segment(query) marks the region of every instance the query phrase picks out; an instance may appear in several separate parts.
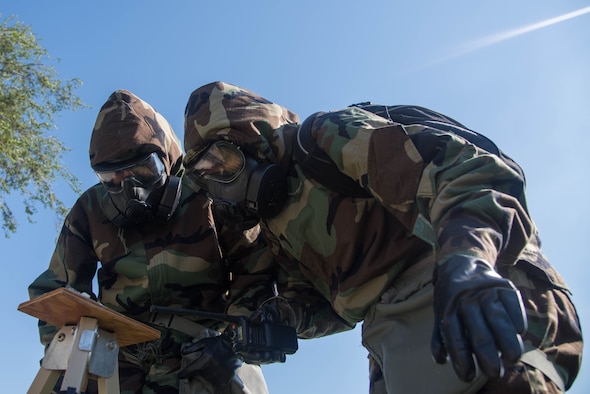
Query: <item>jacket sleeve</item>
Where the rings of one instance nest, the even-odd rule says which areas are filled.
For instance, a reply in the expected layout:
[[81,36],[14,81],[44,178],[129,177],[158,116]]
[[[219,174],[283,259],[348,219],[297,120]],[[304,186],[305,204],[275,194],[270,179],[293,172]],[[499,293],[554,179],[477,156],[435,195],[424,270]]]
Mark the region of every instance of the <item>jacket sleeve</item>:
[[[412,231],[426,240],[430,231],[431,237],[430,242],[435,247],[437,263],[443,263],[454,255],[462,254],[481,258],[493,266],[497,264],[515,265],[519,255],[533,236],[534,226],[527,212],[525,196],[525,182],[522,174],[497,155],[487,152],[456,135],[427,127],[416,125],[403,128],[409,139],[405,141],[403,150],[394,155],[381,151],[389,146],[383,133],[374,133],[371,149],[384,163],[369,163],[369,179],[370,187],[402,221],[407,219],[403,211],[414,214]],[[382,172],[396,166],[396,162],[413,161],[419,155],[421,172],[413,171],[402,173],[391,171],[398,180],[396,187],[384,186],[383,182],[389,175]],[[394,188],[406,188],[402,199],[391,195],[396,193]],[[424,232],[423,227],[429,227],[429,231]],[[411,202],[405,204],[401,199]]]
[[347,321],[340,317],[333,309],[329,301],[323,296],[318,291],[307,279],[303,277],[300,270],[295,270],[287,272],[287,270],[281,270],[279,278],[280,292],[283,297],[288,300],[290,308],[294,313],[297,323],[296,330],[299,338],[306,339],[317,338],[353,329],[355,324]]
[[220,243],[226,266],[228,281],[227,304],[226,308],[228,313],[233,315],[248,316],[254,312],[262,302],[273,296],[273,283],[276,283],[278,268],[273,264],[272,257],[267,251],[266,244],[260,233],[260,228],[257,224],[254,228],[241,232],[237,232],[224,227],[218,231]]
[[349,108],[319,116],[314,123],[313,136],[322,150],[327,153],[340,169],[368,191],[412,233],[434,246],[439,264],[456,254],[466,254],[482,258],[491,264],[514,264],[535,231],[526,207],[524,174],[512,161],[478,147],[449,130],[452,126],[443,123],[402,125],[360,109]]
[[[524,180],[495,155],[482,152],[472,145],[460,143],[457,147],[449,146],[450,150],[457,150],[456,156],[449,156],[448,167],[444,165],[437,169],[432,166],[423,175],[435,180],[431,189],[434,195],[430,201],[429,215],[438,241],[437,262],[442,263],[455,254],[466,254],[481,258],[493,266],[497,264],[514,265],[533,234],[533,225],[526,210],[524,191]],[[451,145],[456,143],[452,140]]]
[[[47,270],[37,277],[28,287],[29,296],[31,299],[61,287],[72,287],[78,291],[88,293],[95,301],[97,296],[92,293],[92,281],[97,268],[97,258],[90,242],[85,239],[82,228],[87,221],[79,199],[67,216],[63,225]],[[48,325],[44,321],[39,321],[39,326],[41,342],[46,346],[50,343],[58,328]]]
[[267,300],[277,295],[287,301],[295,322],[298,337],[305,339],[319,337],[352,329],[355,325],[345,321],[334,312],[330,304],[300,272],[296,267],[292,270],[286,269],[289,265],[288,261],[273,253],[267,243],[266,239],[259,237],[254,249],[250,249],[250,253],[238,260],[232,260],[230,267],[231,279],[229,287],[228,313],[234,315],[249,315]]

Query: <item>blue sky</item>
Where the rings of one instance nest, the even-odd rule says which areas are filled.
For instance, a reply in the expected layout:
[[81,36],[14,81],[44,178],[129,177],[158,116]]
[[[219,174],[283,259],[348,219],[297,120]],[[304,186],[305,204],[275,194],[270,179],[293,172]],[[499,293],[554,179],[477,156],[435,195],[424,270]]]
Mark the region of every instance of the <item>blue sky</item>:
[[[182,139],[184,106],[191,92],[205,83],[220,80],[244,86],[298,113],[303,118],[316,111],[337,109],[366,100],[386,104],[415,104],[435,109],[488,136],[523,166],[527,175],[529,208],[541,233],[545,254],[570,284],[585,332],[590,330],[590,278],[588,253],[583,249],[590,241],[587,169],[590,139],[587,122],[590,104],[590,1],[497,0],[493,1],[450,0],[446,1],[345,0],[223,1],[98,1],[5,1],[0,7],[2,18],[12,14],[31,27],[52,56],[62,60],[55,66],[61,79],[80,78],[85,84],[75,92],[93,108],[59,115],[57,130],[51,131],[71,149],[63,161],[87,188],[97,181],[88,163],[89,136],[98,110],[112,91],[124,87],[147,101],[168,119]],[[5,393],[25,393],[37,371],[42,352],[37,336],[36,319],[17,310],[17,306],[28,299],[27,285],[47,267],[62,219],[41,209],[31,225],[23,215],[18,196],[13,196],[13,208],[19,211],[19,231],[8,239],[2,238],[4,285],[0,290],[3,321],[0,334],[4,357],[0,361],[0,379]],[[300,350],[283,364],[263,367],[271,393],[364,393],[368,391],[366,352],[360,343],[360,324],[354,331],[300,343]],[[590,393],[590,369],[586,362],[570,393]],[[59,196],[70,206],[77,196],[60,183]]]

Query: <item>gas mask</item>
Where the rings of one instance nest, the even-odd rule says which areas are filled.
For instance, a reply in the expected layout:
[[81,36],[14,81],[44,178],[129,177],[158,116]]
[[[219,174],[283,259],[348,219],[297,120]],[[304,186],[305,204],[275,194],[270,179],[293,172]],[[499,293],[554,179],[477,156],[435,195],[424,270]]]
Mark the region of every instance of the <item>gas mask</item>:
[[181,185],[180,178],[166,175],[164,164],[155,152],[146,157],[122,163],[98,165],[94,167],[95,173],[108,192],[103,203],[103,209],[109,220],[119,227],[130,227],[149,223],[155,220],[168,220],[175,210],[179,200]]
[[216,141],[187,165],[187,175],[208,191],[213,201],[213,208],[216,219],[233,228],[241,230],[250,228],[257,224],[260,219],[268,219],[277,215],[281,210],[287,193],[286,178],[278,166],[270,163],[261,163],[251,157],[246,157],[239,147],[227,141]]

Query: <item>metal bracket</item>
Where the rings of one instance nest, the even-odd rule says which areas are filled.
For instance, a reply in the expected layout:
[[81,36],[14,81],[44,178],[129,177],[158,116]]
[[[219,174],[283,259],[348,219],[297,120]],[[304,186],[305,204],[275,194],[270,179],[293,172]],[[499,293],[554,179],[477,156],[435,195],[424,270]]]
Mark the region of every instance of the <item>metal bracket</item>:
[[86,386],[89,373],[100,378],[105,378],[109,381],[106,382],[107,392],[118,393],[118,356],[119,346],[116,338],[116,334],[99,329],[97,319],[86,317],[82,317],[78,326],[64,326],[57,333],[48,347],[42,362],[42,370],[47,371],[39,374],[39,378],[35,380],[31,389],[41,387],[45,390],[51,387],[50,381],[54,381],[54,373],[65,372],[61,388],[62,391],[81,393]]

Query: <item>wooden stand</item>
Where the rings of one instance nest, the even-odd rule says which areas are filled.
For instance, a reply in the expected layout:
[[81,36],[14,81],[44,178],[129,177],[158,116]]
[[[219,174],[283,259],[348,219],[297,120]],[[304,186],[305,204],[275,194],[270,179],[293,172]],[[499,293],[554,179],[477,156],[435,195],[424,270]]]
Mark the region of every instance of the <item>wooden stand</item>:
[[55,336],[47,349],[40,369],[27,393],[32,394],[49,394],[64,370],[65,372],[61,390],[71,394],[78,394],[84,391],[89,375],[98,380],[99,394],[119,394],[118,357],[119,346],[125,346],[158,339],[161,335],[158,330],[125,316],[98,303],[71,289],[60,288],[19,305],[18,310],[31,315],[54,326],[61,328]]

